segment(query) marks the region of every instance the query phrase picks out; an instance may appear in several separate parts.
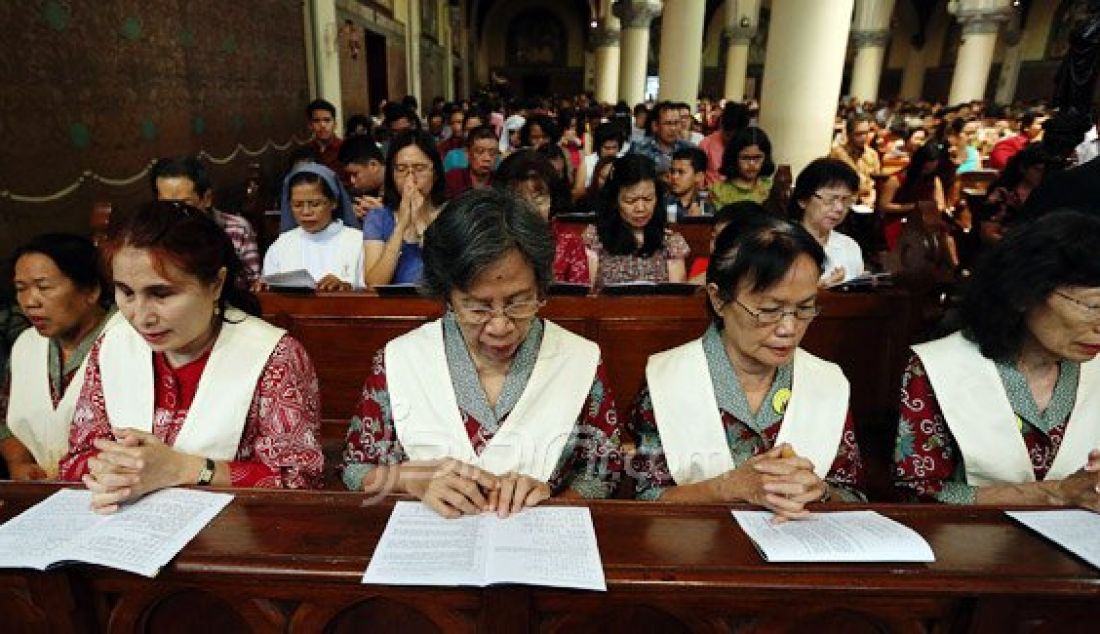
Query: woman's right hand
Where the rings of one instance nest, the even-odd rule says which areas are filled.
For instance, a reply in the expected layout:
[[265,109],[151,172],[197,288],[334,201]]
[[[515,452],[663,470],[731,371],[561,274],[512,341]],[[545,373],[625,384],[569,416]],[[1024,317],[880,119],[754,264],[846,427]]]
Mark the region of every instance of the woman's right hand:
[[472,465],[453,459],[448,459],[439,463],[434,472],[409,478],[405,485],[405,489],[443,517],[456,518],[462,515],[473,515],[492,510],[489,502],[488,493],[499,488],[500,482],[497,476]]
[[1100,450],[1092,450],[1089,455],[1087,465],[1058,483],[1058,496],[1063,503],[1085,508],[1100,513]]

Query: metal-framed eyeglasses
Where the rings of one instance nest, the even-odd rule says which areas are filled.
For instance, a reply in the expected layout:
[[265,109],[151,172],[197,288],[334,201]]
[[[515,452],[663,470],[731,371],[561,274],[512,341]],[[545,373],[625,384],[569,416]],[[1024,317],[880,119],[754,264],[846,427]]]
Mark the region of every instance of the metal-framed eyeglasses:
[[452,309],[460,321],[472,325],[484,325],[494,318],[499,316],[514,321],[524,321],[534,318],[537,313],[546,302],[542,300],[529,300],[510,303],[498,308],[481,305],[475,306],[460,304],[453,304]]
[[744,310],[748,314],[754,318],[758,325],[773,325],[780,322],[785,316],[789,315],[800,321],[809,321],[813,319],[821,313],[821,308],[817,305],[806,305],[798,306],[791,310],[785,310],[781,308],[759,309],[754,309],[748,306],[736,299],[732,301]]

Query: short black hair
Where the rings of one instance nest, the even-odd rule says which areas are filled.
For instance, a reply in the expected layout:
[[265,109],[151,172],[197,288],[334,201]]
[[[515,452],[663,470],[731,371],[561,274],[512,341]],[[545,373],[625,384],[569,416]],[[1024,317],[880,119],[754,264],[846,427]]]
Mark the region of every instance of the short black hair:
[[742,103],[730,101],[724,105],[720,118],[720,126],[721,130],[730,134],[734,133],[738,130],[748,127],[750,120],[748,108]]
[[845,130],[847,134],[851,134],[859,123],[869,123],[873,122],[873,118],[870,114],[863,112],[857,112],[847,116],[845,123]]
[[208,172],[204,165],[195,156],[177,156],[158,159],[150,169],[149,182],[154,199],[157,199],[157,180],[161,178],[188,178],[194,185],[195,192],[199,197],[203,196],[210,190],[212,183]]
[[355,114],[348,118],[345,124],[345,135],[350,137],[355,135],[355,130],[359,128],[365,128],[366,132],[362,134],[370,138],[373,134],[373,119],[362,114]]
[[477,140],[486,140],[499,141],[494,128],[490,125],[481,125],[471,130],[466,136],[464,143],[466,147],[470,148]]
[[319,110],[323,110],[328,111],[335,119],[336,113],[336,107],[330,102],[323,99],[315,99],[306,106],[305,112],[307,117],[311,117],[314,111]]
[[788,206],[788,215],[792,220],[799,221],[803,218],[805,210],[800,203],[804,203],[821,188],[833,185],[841,185],[853,193],[858,193],[860,181],[858,173],[843,160],[832,158],[819,158],[810,162],[799,174],[795,182]]
[[771,176],[775,171],[776,167],[772,158],[772,147],[769,137],[760,127],[750,126],[737,132],[724,149],[723,158],[719,172],[728,179],[739,177],[738,156],[743,149],[755,145],[761,150],[765,158],[760,172],[761,176]]
[[614,122],[605,122],[596,127],[594,135],[594,151],[598,153],[603,144],[608,141],[614,141],[618,143],[621,148],[624,143],[625,139],[622,126]]
[[[667,215],[662,208],[666,187],[663,179],[657,177],[654,161],[646,156],[634,153],[628,153],[614,160],[610,177],[601,192],[597,213],[597,233],[603,248],[613,255],[634,255],[647,258],[664,246]],[[653,215],[643,230],[644,240],[641,247],[637,246],[632,228],[626,226],[620,215],[618,198],[622,189],[648,180],[655,184],[655,207]]]
[[[726,302],[733,301],[740,286],[747,281],[753,291],[759,292],[770,288],[783,279],[799,256],[808,255],[821,270],[826,257],[822,246],[801,226],[788,220],[776,217],[761,210],[746,209],[735,213],[731,221],[718,235],[706,274],[707,283],[716,285],[718,297]],[[713,322],[721,329],[723,321],[708,299],[706,306]]]
[[760,204],[750,200],[743,200],[725,205],[715,211],[714,218],[714,225],[729,224],[736,217],[742,214],[751,213],[758,213],[767,214],[767,210]]
[[676,150],[672,155],[672,160],[689,160],[695,173],[702,173],[706,171],[708,160],[705,152],[697,147],[686,147]]
[[338,159],[341,164],[348,165],[355,164],[366,165],[372,160],[382,164],[386,163],[380,147],[370,137],[362,136],[354,136],[346,139],[342,144],[338,152]]
[[21,257],[32,254],[40,254],[49,258],[66,278],[71,280],[76,287],[86,291],[99,290],[99,303],[105,307],[110,305],[113,295],[107,276],[104,272],[97,249],[90,239],[74,234],[58,232],[52,232],[38,235],[16,248],[11,259],[13,269]]
[[549,225],[530,205],[513,195],[494,189],[473,189],[451,200],[424,234],[422,293],[445,300],[453,290],[467,291],[478,275],[515,248],[533,270],[540,295],[544,295],[553,279],[554,240]]
[[1043,304],[1058,288],[1071,286],[1100,288],[1100,217],[1078,211],[1064,209],[1051,212],[1014,228],[998,243],[983,253],[963,294],[960,310],[963,335],[977,345],[984,356],[993,360],[1011,362],[1015,360],[1028,333],[1027,320],[1029,311]]
[[493,185],[499,189],[510,192],[523,180],[533,178],[541,179],[550,197],[550,217],[560,213],[568,213],[572,211],[572,197],[567,183],[560,177],[546,154],[529,148],[522,148],[506,156],[496,169]]

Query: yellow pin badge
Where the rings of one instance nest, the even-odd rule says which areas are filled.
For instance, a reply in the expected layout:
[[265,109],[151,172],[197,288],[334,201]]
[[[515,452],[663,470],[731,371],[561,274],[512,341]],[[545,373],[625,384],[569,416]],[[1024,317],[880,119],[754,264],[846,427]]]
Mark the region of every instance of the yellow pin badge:
[[782,415],[785,411],[791,398],[792,394],[791,390],[787,388],[782,388],[775,393],[772,400],[772,406],[776,413]]

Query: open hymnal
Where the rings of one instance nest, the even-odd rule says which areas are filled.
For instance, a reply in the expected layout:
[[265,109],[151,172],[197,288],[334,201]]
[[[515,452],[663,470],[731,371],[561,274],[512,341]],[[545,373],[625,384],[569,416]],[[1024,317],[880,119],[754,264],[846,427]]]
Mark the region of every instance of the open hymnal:
[[1095,567],[1100,568],[1100,514],[1086,510],[1050,510],[1048,511],[1006,511],[1007,515],[1065,549],[1071,552]]
[[445,519],[420,502],[397,502],[362,580],[366,584],[453,586],[466,585],[482,587],[495,584],[520,584],[598,590],[607,590],[590,511],[584,507],[532,507],[504,519],[490,513]]
[[81,562],[116,568],[152,578],[205,526],[232,500],[233,495],[182,489],[165,489],[123,506],[112,515],[99,515],[90,510],[91,494],[88,490],[62,489],[0,526],[0,568],[31,568],[41,570],[66,563]]
[[818,512],[806,519],[788,521],[781,524],[772,524],[773,513],[766,511],[735,511],[733,516],[767,561],[774,562],[931,562],[935,560],[931,547],[921,536],[910,528],[873,511]]
[[261,282],[273,288],[298,289],[316,289],[316,281],[308,271],[304,269],[262,275]]

